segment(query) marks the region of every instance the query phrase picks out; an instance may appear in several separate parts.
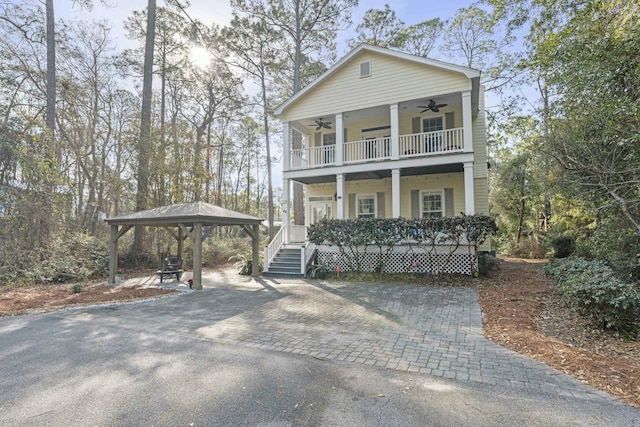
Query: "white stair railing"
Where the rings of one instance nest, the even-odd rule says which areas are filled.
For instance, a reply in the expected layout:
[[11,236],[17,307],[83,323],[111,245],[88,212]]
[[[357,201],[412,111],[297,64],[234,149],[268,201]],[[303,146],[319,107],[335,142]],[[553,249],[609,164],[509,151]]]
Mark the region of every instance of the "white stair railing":
[[269,266],[273,259],[277,254],[280,249],[284,243],[285,227],[281,227],[272,240],[264,249],[264,272],[269,272]]

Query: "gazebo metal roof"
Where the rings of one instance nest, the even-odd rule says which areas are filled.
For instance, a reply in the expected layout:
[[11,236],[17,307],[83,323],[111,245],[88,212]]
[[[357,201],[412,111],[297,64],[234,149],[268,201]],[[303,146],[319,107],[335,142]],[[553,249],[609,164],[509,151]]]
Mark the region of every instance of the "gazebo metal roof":
[[204,225],[249,225],[260,224],[263,220],[259,218],[227,209],[204,202],[198,201],[164,206],[120,216],[109,218],[105,220],[109,225],[115,224],[120,225],[142,225],[155,226],[183,224],[187,226],[191,226],[195,223],[201,223]]

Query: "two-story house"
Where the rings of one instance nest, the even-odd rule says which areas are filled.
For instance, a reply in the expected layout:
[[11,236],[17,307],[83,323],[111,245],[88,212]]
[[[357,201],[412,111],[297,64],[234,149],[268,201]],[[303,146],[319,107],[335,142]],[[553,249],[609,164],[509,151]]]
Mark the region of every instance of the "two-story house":
[[[324,217],[342,219],[361,217],[398,217],[413,218],[481,213],[488,214],[487,153],[483,89],[480,85],[480,71],[464,67],[383,48],[362,44],[349,53],[314,81],[277,108],[275,112],[283,124],[283,229],[265,252],[265,271],[287,271],[277,268],[273,261],[286,245],[295,244],[293,255],[301,269],[291,268],[292,273],[304,272],[304,243],[306,226]],[[290,188],[293,181],[305,185],[305,227],[292,225],[290,221]]]

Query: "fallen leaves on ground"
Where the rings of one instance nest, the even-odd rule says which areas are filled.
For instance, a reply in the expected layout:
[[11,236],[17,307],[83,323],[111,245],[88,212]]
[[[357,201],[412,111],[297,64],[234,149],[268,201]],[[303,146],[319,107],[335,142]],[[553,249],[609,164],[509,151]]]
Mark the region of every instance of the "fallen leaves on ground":
[[0,286],[0,316],[12,316],[36,312],[51,311],[65,307],[123,302],[145,299],[172,294],[177,292],[172,290],[153,287],[115,285],[111,286],[95,283],[82,283],[82,292],[74,293],[72,289],[75,284],[46,284],[20,285],[14,284]]
[[479,291],[479,301],[483,311],[484,333],[486,337],[519,353],[543,362],[584,382],[614,395],[634,406],[640,407],[640,341],[626,341],[612,333],[598,330],[562,304],[558,293],[542,272],[543,261],[506,258],[499,270],[492,272],[489,278],[482,280]]

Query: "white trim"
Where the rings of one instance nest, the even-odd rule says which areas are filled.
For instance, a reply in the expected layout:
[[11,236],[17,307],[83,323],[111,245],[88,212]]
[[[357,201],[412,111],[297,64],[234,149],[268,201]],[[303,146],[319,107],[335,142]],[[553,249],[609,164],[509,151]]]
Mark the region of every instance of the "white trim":
[[401,179],[401,173],[399,169],[394,169],[391,171],[392,179],[392,218],[399,218],[401,215]]
[[303,97],[316,86],[335,73],[348,63],[357,55],[364,50],[414,62],[420,64],[462,74],[470,79],[479,78],[481,73],[477,70],[440,61],[413,55],[363,43],[358,46],[337,62],[330,68],[317,78],[297,93],[288,99],[274,110],[275,115],[278,116],[282,114],[284,110],[299,99]]
[[464,179],[465,201],[465,215],[475,215],[475,205],[474,182],[474,162],[464,162],[463,166],[464,168]]
[[[424,212],[425,214],[424,205],[424,195],[439,195],[441,199],[441,217],[445,217],[445,211],[446,213],[445,204],[444,189],[440,189],[438,190],[421,190],[420,193],[420,201],[419,199],[420,207],[419,205],[421,218],[424,218]],[[427,211],[430,212],[438,212],[436,211]]]
[[336,216],[337,219],[346,219],[345,210],[345,185],[344,174],[337,174],[336,177],[336,211],[337,209]]
[[373,199],[374,212],[373,213],[373,218],[377,218],[378,213],[377,198],[377,194],[375,193],[366,193],[362,194],[356,194],[355,203],[356,203],[355,210],[356,218],[360,218],[359,205],[359,201],[360,199],[369,198]]

